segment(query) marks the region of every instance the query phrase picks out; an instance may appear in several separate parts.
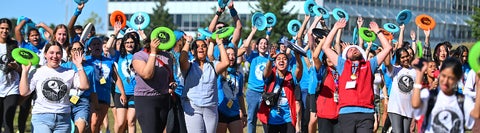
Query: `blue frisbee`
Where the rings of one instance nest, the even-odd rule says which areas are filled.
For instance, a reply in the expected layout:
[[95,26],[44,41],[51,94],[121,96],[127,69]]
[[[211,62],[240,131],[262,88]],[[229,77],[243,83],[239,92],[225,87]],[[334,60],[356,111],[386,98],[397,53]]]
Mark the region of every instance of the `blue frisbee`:
[[313,11],[316,16],[322,16],[323,19],[328,19],[329,17],[329,15],[328,10],[320,6],[317,5],[313,7]]
[[130,24],[135,27],[130,27],[133,29],[138,30],[142,30],[146,28],[147,28],[150,23],[150,19],[149,15],[145,12],[137,12],[133,14],[130,19]]
[[289,21],[287,28],[288,32],[293,36],[295,36],[299,30],[302,24],[301,23],[299,20],[293,20]]
[[87,0],[73,0],[79,5],[83,3],[87,3],[89,1]]
[[397,23],[401,25],[402,24],[408,24],[410,21],[412,17],[412,12],[410,10],[406,9],[401,11],[397,14],[396,19]]
[[398,26],[392,23],[387,23],[383,25],[383,28],[389,32],[394,33],[398,32],[400,30]]
[[272,27],[276,25],[277,21],[275,14],[274,14],[270,12],[269,12],[264,15],[266,19],[267,25],[267,27]]
[[208,31],[208,27],[204,28],[198,28],[197,32],[198,31],[202,36],[208,37],[211,37],[212,36],[212,32]]
[[267,22],[266,18],[262,13],[258,12],[257,12],[253,14],[252,17],[252,26],[255,26],[259,31],[263,31],[267,26]]
[[224,8],[230,4],[231,0],[218,0],[218,4],[220,8]]
[[333,16],[337,21],[342,18],[345,18],[347,22],[349,20],[349,16],[348,13],[343,10],[344,9],[338,8],[334,8],[332,12]]
[[306,0],[304,4],[304,10],[306,15],[313,16],[315,15],[314,10],[314,6],[316,6],[316,5],[315,1],[311,0]]

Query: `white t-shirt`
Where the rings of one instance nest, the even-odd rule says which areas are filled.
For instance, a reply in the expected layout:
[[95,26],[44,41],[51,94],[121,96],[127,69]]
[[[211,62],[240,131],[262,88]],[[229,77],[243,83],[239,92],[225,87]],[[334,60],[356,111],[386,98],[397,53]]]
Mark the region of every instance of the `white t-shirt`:
[[32,110],[32,114],[49,113],[71,113],[71,104],[69,100],[69,90],[73,88],[79,88],[79,76],[75,73],[73,69],[63,68],[65,67],[59,67],[55,69],[46,66],[42,66],[36,70],[30,80],[30,93],[36,89],[36,96],[35,103]]
[[386,110],[390,113],[393,113],[410,118],[413,118],[413,108],[410,101],[413,93],[413,85],[415,81],[416,73],[415,69],[413,68],[404,68],[400,66],[394,66],[393,68],[393,72],[388,72],[389,76],[393,77],[392,83],[392,87],[388,103],[388,110]]
[[9,95],[19,94],[19,88],[18,90],[19,81],[19,77],[20,77],[17,71],[14,70],[8,73],[5,73],[4,70],[7,66],[6,62],[8,61],[7,56],[7,44],[5,43],[0,43],[0,97],[5,97]]
[[[468,72],[465,83],[463,91],[464,97],[465,95],[464,104],[464,113],[466,114],[470,114],[470,113],[474,107],[476,94],[475,87],[475,81],[476,75],[475,70],[474,72],[473,69]],[[465,115],[465,125],[468,129],[472,129],[475,121],[470,115]]]
[[[449,96],[445,95],[441,90],[438,93],[436,102],[430,114],[429,123],[426,128],[425,133],[446,133],[444,132],[453,133],[464,133],[463,115],[458,104],[456,94]],[[426,89],[422,89],[421,92],[423,96],[421,96],[422,103],[422,107],[416,110],[416,117],[418,117],[425,114],[428,104],[429,91]]]
[[380,95],[380,97],[384,97],[381,94],[381,88],[382,90],[381,86],[382,80],[381,73],[381,69],[377,69],[374,74],[374,85],[373,83],[374,90],[374,94],[376,95]]

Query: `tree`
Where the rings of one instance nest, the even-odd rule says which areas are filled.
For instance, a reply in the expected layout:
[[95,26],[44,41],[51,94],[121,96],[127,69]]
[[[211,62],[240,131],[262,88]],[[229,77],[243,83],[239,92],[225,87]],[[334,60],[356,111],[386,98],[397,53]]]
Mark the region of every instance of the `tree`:
[[151,14],[150,19],[150,23],[148,27],[147,27],[145,31],[147,31],[146,33],[153,30],[154,28],[159,27],[167,27],[173,29],[177,28],[176,27],[173,21],[173,17],[170,13],[169,15],[168,9],[165,9],[165,7],[167,0],[159,0],[159,3],[157,3],[156,7],[153,8],[153,14]]
[[[250,5],[255,11],[256,12],[260,12],[265,13],[270,12],[274,13],[277,19],[277,23],[276,24],[273,28],[272,30],[272,34],[270,36],[270,42],[277,42],[280,38],[282,36],[290,36],[290,35],[287,30],[287,26],[289,21],[295,19],[297,19],[298,13],[298,11],[294,12],[294,6],[290,9],[285,10],[284,7],[287,4],[288,0],[259,0],[259,4],[258,4],[254,6]],[[266,28],[263,32],[262,32],[257,31],[256,35],[255,33],[255,38],[264,37],[265,37],[266,33],[265,34]],[[246,38],[250,32],[252,28],[244,28],[245,30],[244,34],[242,34],[242,38]],[[247,19],[247,23],[246,26],[251,27],[252,24],[251,19]],[[253,11],[252,14],[254,13]]]
[[100,31],[102,31],[104,27],[104,25],[102,21],[102,18],[96,13],[92,11],[90,14],[89,18],[85,20],[83,25],[85,25],[89,23],[92,23],[94,25],[97,32]]
[[467,23],[469,24],[472,29],[472,34],[474,35],[472,35],[476,40],[480,40],[480,8],[478,7],[474,7],[474,13],[471,17],[472,20],[468,20]]

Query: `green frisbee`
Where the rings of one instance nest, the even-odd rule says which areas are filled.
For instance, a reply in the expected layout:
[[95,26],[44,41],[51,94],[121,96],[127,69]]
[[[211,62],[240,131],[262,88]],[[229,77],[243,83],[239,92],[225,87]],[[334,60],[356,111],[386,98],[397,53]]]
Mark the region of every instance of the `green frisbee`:
[[235,29],[234,27],[225,27],[220,29],[219,29],[212,34],[212,39],[216,40],[217,36],[216,38],[217,34],[219,39],[220,38],[221,39],[230,37],[233,33]]
[[416,45],[417,45],[417,49],[416,47],[417,53],[417,57],[422,58],[423,56],[423,46],[421,42],[419,40]]
[[469,53],[468,58],[468,62],[470,66],[476,73],[479,72],[480,68],[480,41],[475,44],[474,44]]
[[156,27],[152,32],[150,36],[150,38],[152,41],[156,38],[159,38],[160,42],[159,46],[158,44],[158,49],[165,50],[167,50],[171,48],[175,45],[176,41],[176,38],[174,33],[170,28],[164,27]]
[[376,37],[375,33],[367,28],[365,27],[361,27],[359,30],[359,36],[364,40],[367,42],[371,42],[375,41]]
[[16,48],[11,52],[12,56],[16,62],[21,63],[19,64],[28,65],[31,61],[31,66],[36,65],[38,64],[40,60],[37,54],[30,50],[25,48]]

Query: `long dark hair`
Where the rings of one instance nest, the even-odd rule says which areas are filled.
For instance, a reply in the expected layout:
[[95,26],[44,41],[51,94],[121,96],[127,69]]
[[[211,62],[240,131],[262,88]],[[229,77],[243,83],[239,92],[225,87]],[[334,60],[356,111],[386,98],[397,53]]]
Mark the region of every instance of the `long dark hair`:
[[440,47],[443,46],[445,49],[447,53],[447,55],[445,56],[449,57],[450,55],[449,46],[451,46],[450,42],[442,42],[438,44],[437,44],[434,50],[434,52],[433,56],[435,63],[436,61],[437,67],[440,63],[439,58],[440,51]]
[[128,39],[132,39],[134,42],[134,47],[132,53],[132,54],[139,51],[140,46],[140,42],[139,35],[135,32],[132,32],[125,34],[125,36],[124,36],[122,41],[120,45],[120,55],[121,57],[125,57],[127,54],[126,48],[125,47],[125,43]]
[[[404,47],[402,47],[400,48],[395,51],[395,55],[394,56],[396,57],[395,62],[396,65],[400,64],[401,53],[404,52],[406,52],[408,55],[408,52],[406,48]],[[409,55],[412,56],[414,55]]]
[[[0,62],[6,65],[2,71],[8,76],[15,76],[10,73],[14,72],[16,69],[17,68],[8,67],[8,65],[6,64],[12,63],[14,60],[11,53],[12,53],[13,49],[17,48],[18,46],[16,41],[12,40],[12,39],[9,34],[5,39],[6,46],[7,50],[6,54],[1,56]],[[12,23],[9,19],[5,18],[1,18],[0,20],[0,24],[4,23],[8,24],[8,27],[11,32],[12,30]],[[11,83],[16,78],[12,77],[7,77],[7,83]],[[17,64],[19,67],[18,63]]]

